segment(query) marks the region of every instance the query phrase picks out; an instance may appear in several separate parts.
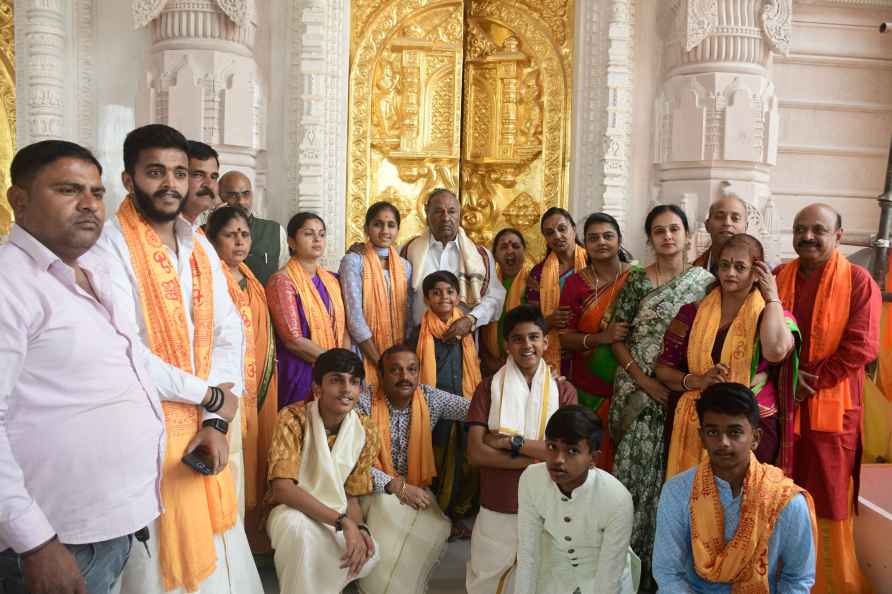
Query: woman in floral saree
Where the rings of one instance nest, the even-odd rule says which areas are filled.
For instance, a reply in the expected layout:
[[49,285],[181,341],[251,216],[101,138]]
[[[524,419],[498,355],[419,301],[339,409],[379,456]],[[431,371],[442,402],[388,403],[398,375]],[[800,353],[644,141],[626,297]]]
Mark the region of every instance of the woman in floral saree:
[[[599,416],[605,429],[608,424],[608,412],[617,365],[611,346],[614,342],[624,340],[628,332],[628,324],[624,322],[611,322],[614,304],[624,285],[631,269],[630,256],[622,247],[622,236],[618,223],[610,214],[594,213],[587,218],[583,227],[583,239],[589,262],[586,268],[574,274],[567,279],[561,292],[560,306],[569,308],[570,316],[567,327],[560,337],[563,350],[572,354],[569,377],[577,391],[579,403],[589,408]],[[613,443],[606,431],[602,437],[599,467],[611,472],[613,464]]]
[[654,377],[654,366],[662,350],[663,338],[669,324],[684,304],[702,299],[708,286],[715,280],[704,268],[688,266],[685,255],[689,238],[689,226],[685,213],[677,205],[660,205],[651,210],[645,221],[646,236],[655,253],[656,261],[646,268],[632,268],[616,303],[614,320],[629,322],[629,334],[624,342],[615,342],[612,348],[618,364],[609,412],[609,430],[615,445],[614,474],[633,495],[634,515],[631,546],[642,561],[641,592],[654,592],[656,588],[651,572],[651,560],[656,523],[656,508],[664,477],[666,451],[664,439],[664,429],[669,389]]

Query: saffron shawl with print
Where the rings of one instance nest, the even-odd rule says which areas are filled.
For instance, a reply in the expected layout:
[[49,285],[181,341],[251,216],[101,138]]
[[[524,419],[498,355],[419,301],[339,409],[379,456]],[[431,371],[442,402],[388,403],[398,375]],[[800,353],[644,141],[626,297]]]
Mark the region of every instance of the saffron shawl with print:
[[738,527],[732,539],[726,543],[724,529],[724,511],[711,466],[708,461],[700,464],[695,474],[690,503],[691,539],[694,567],[699,576],[711,582],[730,583],[732,594],[768,594],[770,590],[768,571],[768,545],[779,516],[791,499],[801,493],[806,500],[810,511],[813,537],[817,544],[817,523],[813,501],[808,492],[793,483],[779,468],[758,462],[751,452],[748,471],[743,483]]
[[[420,383],[432,386],[437,386],[437,371],[435,339],[442,339],[451,324],[463,316],[456,307],[449,322],[444,322],[429,310],[425,312],[422,318],[416,352],[421,365],[421,372]],[[464,399],[470,400],[481,380],[481,373],[473,333],[468,333],[462,340],[462,386]]]
[[[728,381],[750,386],[759,358],[754,357],[760,316],[766,305],[760,291],[756,289],[750,292],[738,311],[728,330],[722,349],[720,362],[729,368]],[[696,403],[700,396],[701,390],[687,390],[677,404],[671,436],[666,474],[666,480],[699,463],[705,455],[698,432],[700,427],[696,410]],[[691,330],[687,356],[690,373],[703,375],[718,363],[712,360],[712,351],[720,325],[722,310],[722,295],[720,287],[716,287],[701,302]]]
[[[500,338],[501,332],[501,327],[505,314],[521,304],[525,293],[530,267],[525,263],[511,282],[511,287],[507,293],[502,313],[498,320],[490,323],[481,329],[481,341],[489,353],[495,357],[501,357],[505,355],[504,344]],[[497,273],[500,281],[503,281],[504,277],[501,266],[497,264]]]
[[[838,348],[849,318],[852,292],[852,264],[837,250],[823,267],[815,301],[809,337],[808,361],[802,361],[806,369],[832,355]],[[808,406],[810,428],[815,431],[839,433],[843,431],[843,415],[853,407],[849,381],[842,381],[832,387],[820,389],[804,403]],[[781,267],[777,275],[778,290],[785,309],[793,311],[795,306],[797,278],[800,266],[800,258]],[[797,411],[795,427],[799,428],[799,415]]]
[[[427,487],[437,474],[433,449],[430,416],[427,400],[419,385],[412,394],[408,446],[408,472],[407,481],[414,486]],[[376,465],[387,474],[394,477],[399,476],[393,463],[392,440],[390,429],[390,416],[387,398],[382,389],[378,387],[372,398],[370,416],[378,430],[381,438],[381,444]]]
[[320,266],[316,269],[316,274],[328,292],[331,303],[331,310],[326,306],[319,293],[315,288],[311,277],[296,259],[292,258],[286,266],[287,275],[293,284],[300,298],[310,331],[309,339],[324,350],[341,347],[344,343],[346,320],[344,304],[339,283],[334,275]]
[[[541,276],[539,284],[540,309],[544,317],[551,315],[560,305],[560,264],[556,253],[551,251],[543,262]],[[549,332],[549,344],[544,356],[547,363],[555,369],[560,369],[561,350],[558,332],[553,330]],[[587,253],[583,247],[576,245],[574,255],[574,271],[578,272],[587,266]]]
[[[371,338],[377,348],[379,355],[392,346],[403,342],[405,338],[408,292],[408,283],[402,261],[396,249],[390,247],[387,264],[390,280],[390,289],[388,293],[382,265],[374,244],[366,242],[362,270],[363,314],[372,334]],[[371,386],[378,386],[378,375],[376,366],[366,357],[364,361],[366,383]]]
[[[214,536],[232,528],[236,523],[237,507],[234,480],[228,465],[221,473],[210,476],[199,475],[181,461],[186,447],[200,429],[201,415],[198,405],[164,401],[166,444],[161,486],[161,495],[165,508],[159,519],[159,560],[163,585],[167,591],[182,587],[189,591],[197,591],[202,581],[213,573],[217,561]],[[195,242],[190,260],[193,281],[192,304],[194,339],[189,341],[187,313],[177,272],[157,234],[136,209],[132,197],[128,196],[116,212],[130,254],[151,351],[167,363],[205,380],[210,372],[214,337],[213,284],[211,265],[207,255],[199,242]]]

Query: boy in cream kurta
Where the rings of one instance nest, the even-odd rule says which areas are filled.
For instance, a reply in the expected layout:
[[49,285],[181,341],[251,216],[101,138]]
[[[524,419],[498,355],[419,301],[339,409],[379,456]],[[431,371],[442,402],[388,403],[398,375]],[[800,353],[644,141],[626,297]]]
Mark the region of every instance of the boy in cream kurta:
[[514,594],[558,593],[573,594],[630,594],[636,590],[637,560],[629,548],[633,519],[633,499],[623,485],[609,473],[596,467],[602,431],[599,419],[587,408],[577,405],[561,407],[551,416],[545,431],[548,456],[545,462],[528,466],[521,477],[519,488],[517,573]]
[[274,559],[282,594],[338,594],[349,583],[368,574],[377,562],[377,547],[369,529],[364,523],[358,497],[372,492],[371,466],[378,453],[379,443],[377,431],[369,418],[356,413],[354,407],[359,395],[364,368],[359,357],[346,349],[329,349],[318,357],[313,368],[313,399],[296,403],[282,409],[269,454],[269,475],[271,486],[267,501],[275,506],[268,518],[267,529],[275,554]]

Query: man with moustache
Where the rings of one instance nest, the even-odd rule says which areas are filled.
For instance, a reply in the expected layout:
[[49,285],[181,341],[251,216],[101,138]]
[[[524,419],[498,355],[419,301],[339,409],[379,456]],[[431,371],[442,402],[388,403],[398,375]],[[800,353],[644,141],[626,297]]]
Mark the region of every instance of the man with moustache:
[[210,146],[201,142],[191,140],[187,141],[189,163],[189,187],[181,215],[196,229],[205,223],[210,212],[215,208],[218,194],[219,158],[218,153]]
[[420,383],[420,364],[415,351],[405,344],[397,344],[384,351],[378,361],[378,370],[381,381],[374,394],[362,392],[358,404],[358,411],[371,418],[379,434],[380,447],[378,456],[371,470],[374,492],[361,500],[369,526],[379,543],[380,562],[368,576],[360,580],[362,591],[368,594],[426,591],[429,574],[442,552],[450,533],[449,520],[440,509],[429,487],[436,473],[432,429],[441,419],[465,421],[471,400]]
[[691,265],[703,267],[717,277],[719,256],[724,243],[734,235],[746,232],[748,222],[746,205],[742,199],[732,193],[721,197],[711,204],[709,208],[709,213],[704,225],[711,238],[710,247],[696,258]]
[[251,180],[241,172],[232,170],[220,177],[219,192],[221,197],[229,206],[239,206],[249,214],[249,222],[252,241],[250,253],[244,262],[264,286],[272,274],[286,265],[290,257],[285,229],[275,221],[256,217],[253,212],[253,192]]
[[797,423],[800,435],[795,445],[793,479],[813,496],[819,525],[817,576],[813,592],[852,594],[870,591],[857,561],[853,537],[852,514],[858,491],[860,468],[863,403],[864,367],[876,358],[878,352],[881,303],[879,287],[865,269],[851,263],[838,250],[843,231],[841,216],[827,204],[813,204],[800,211],[794,219],[793,232],[794,247],[799,257],[776,270],[778,289],[784,308],[793,312],[801,328],[803,341],[799,372]]
[[[230,298],[224,273],[214,248],[180,216],[189,185],[188,146],[182,134],[166,125],[152,124],[131,131],[125,140],[123,182],[129,193],[107,224],[95,250],[113,268],[115,308],[134,323],[148,355],[149,372],[162,395],[167,433],[161,488],[165,509],[158,521],[152,524],[148,550],[134,549],[122,579],[122,594],[150,594],[194,592],[205,594],[261,594],[262,588],[237,509],[236,490],[228,463],[227,421],[234,419],[243,385],[242,370],[243,338],[241,319]],[[214,474],[205,476],[180,461],[186,454],[199,452]]]
[[9,594],[107,594],[117,581],[131,550],[132,535],[156,518],[162,509],[159,487],[164,429],[162,406],[140,356],[139,337],[132,333],[111,300],[109,270],[89,251],[101,233],[105,210],[100,164],[88,150],[71,142],[47,140],[21,148],[12,161],[8,198],[17,219],[6,245],[0,246],[0,265],[5,281],[0,286],[0,504],[0,591]]

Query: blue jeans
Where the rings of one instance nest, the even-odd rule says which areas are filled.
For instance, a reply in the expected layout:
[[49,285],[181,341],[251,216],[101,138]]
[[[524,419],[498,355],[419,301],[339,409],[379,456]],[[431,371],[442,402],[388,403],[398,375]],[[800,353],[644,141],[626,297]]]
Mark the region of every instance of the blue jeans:
[[[69,552],[73,555],[86,582],[88,594],[109,594],[119,578],[129,557],[132,541],[131,535],[121,537],[96,543],[73,545],[65,545]],[[24,585],[20,557],[11,548],[0,553],[0,594],[29,594]]]

